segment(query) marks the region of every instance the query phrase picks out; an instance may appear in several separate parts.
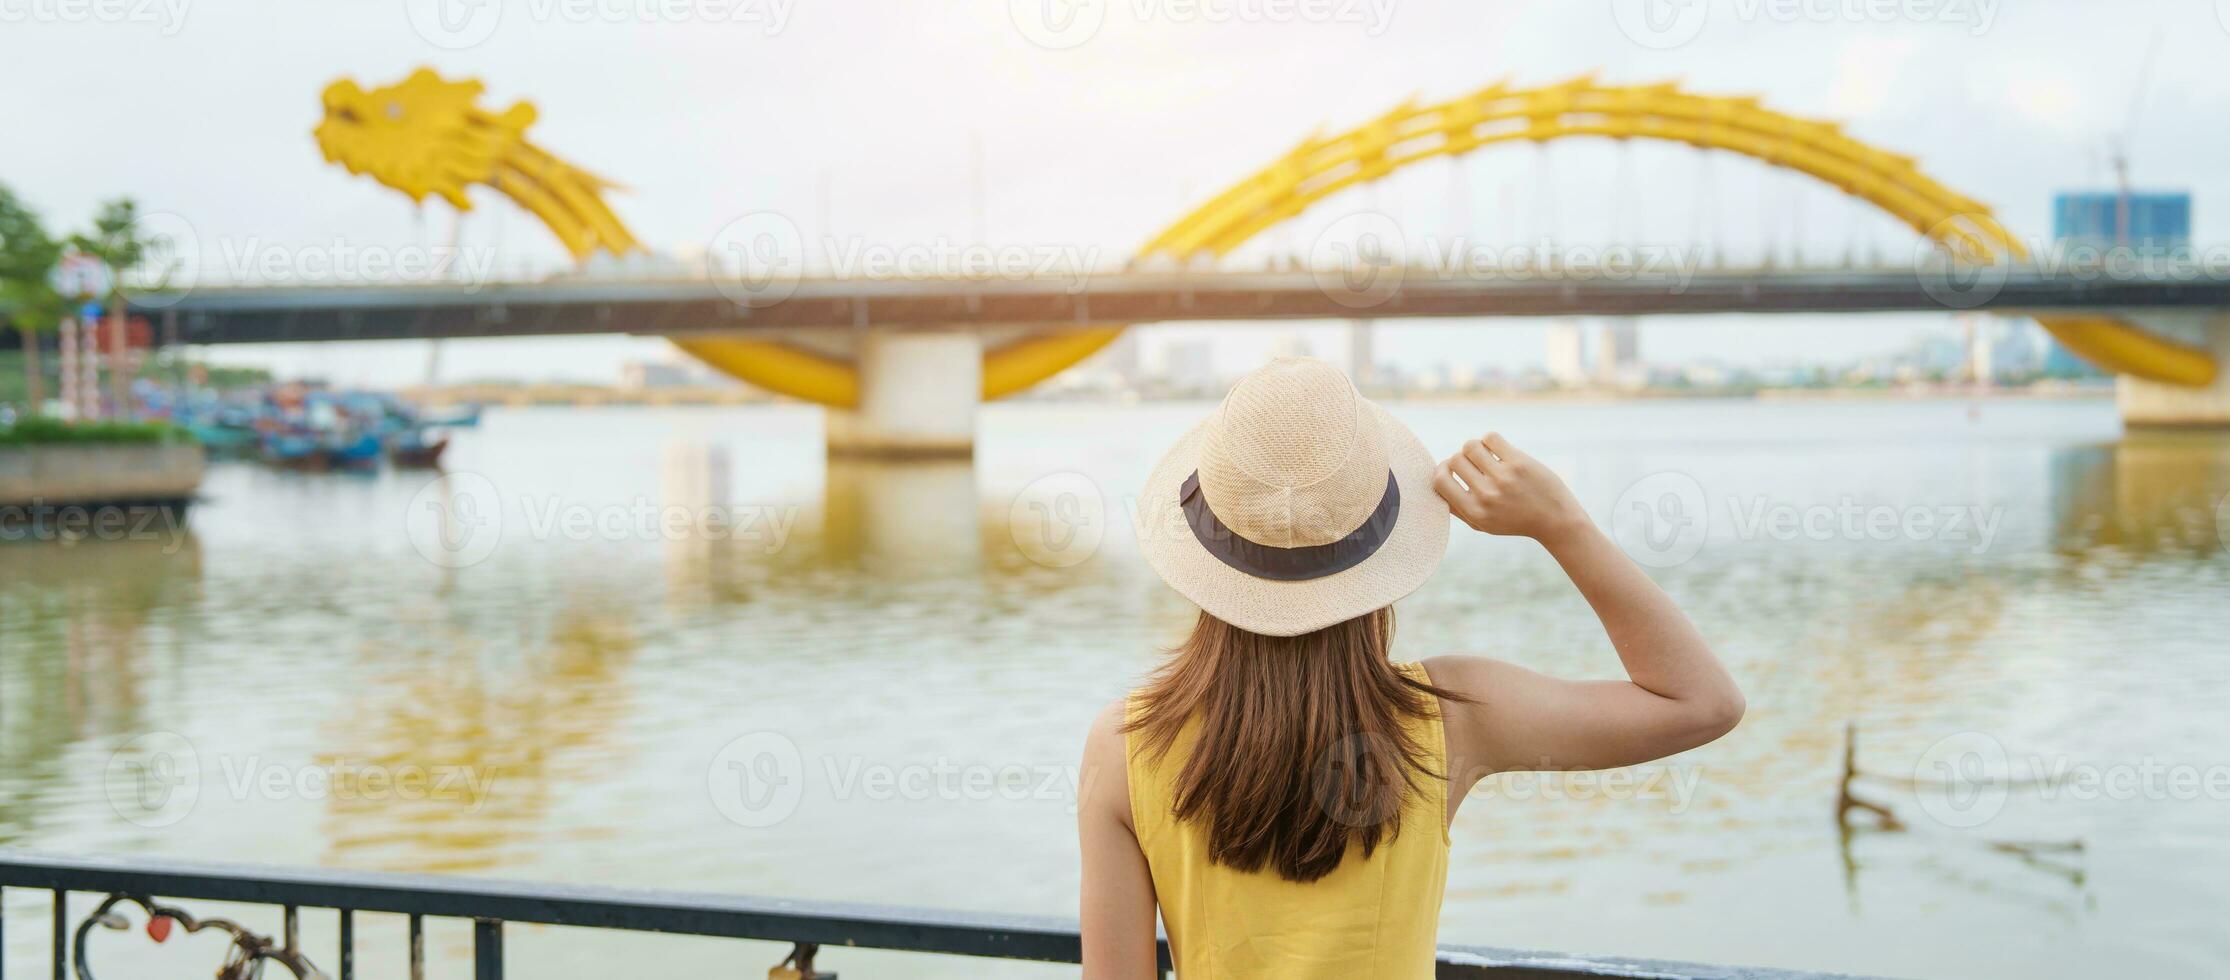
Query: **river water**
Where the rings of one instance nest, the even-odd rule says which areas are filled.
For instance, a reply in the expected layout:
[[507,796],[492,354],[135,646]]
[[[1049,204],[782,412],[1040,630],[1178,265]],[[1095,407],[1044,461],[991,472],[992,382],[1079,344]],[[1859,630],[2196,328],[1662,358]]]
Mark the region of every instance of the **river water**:
[[[451,449],[450,474],[283,474],[240,463],[214,467],[188,533],[0,546],[0,837],[8,846],[607,883],[1032,913],[1074,913],[1071,767],[1089,717],[1133,682],[1189,622],[1189,610],[1143,566],[1126,515],[1150,461],[1207,406],[1036,404],[988,407],[974,465],[825,463],[814,409],[498,409]],[[1917,976],[2230,974],[2230,642],[2230,437],[2122,433],[2108,400],[1397,404],[1393,409],[1441,452],[1493,426],[1556,467],[1711,636],[1750,696],[1748,720],[1720,743],[1621,777],[1499,777],[1458,818],[1442,941]],[[1615,676],[1617,662],[1583,604],[1536,545],[1458,530],[1443,570],[1400,609],[1400,656],[1475,651],[1574,676]],[[749,976],[780,958],[776,946],[513,927],[514,976],[626,976],[630,963]],[[839,950],[822,961],[849,976],[1065,976],[1062,968]],[[164,973],[215,966],[206,936],[156,952],[142,938],[106,937],[95,960]],[[402,956],[401,923],[368,916],[359,939],[364,970],[392,976]],[[1902,830],[1837,809],[1848,730],[1857,732],[1858,797],[1890,808]],[[9,962],[30,969],[45,953],[44,927],[6,929]],[[437,961],[465,955],[469,928],[443,921],[429,932]],[[7,918],[42,924],[47,897],[16,889]],[[310,913],[305,936],[329,943],[331,915]]]

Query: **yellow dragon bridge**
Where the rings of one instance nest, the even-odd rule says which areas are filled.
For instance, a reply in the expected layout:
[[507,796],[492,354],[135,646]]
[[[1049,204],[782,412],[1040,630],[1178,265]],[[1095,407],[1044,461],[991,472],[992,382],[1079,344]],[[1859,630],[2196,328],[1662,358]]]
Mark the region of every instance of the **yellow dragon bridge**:
[[[1584,77],[1543,87],[1515,88],[1501,82],[1444,102],[1421,105],[1409,100],[1349,131],[1309,137],[1261,170],[1231,185],[1145,243],[1139,255],[1184,261],[1221,256],[1341,190],[1376,181],[1412,164],[1510,143],[1541,143],[1576,137],[1662,140],[1738,154],[1813,177],[1887,213],[1967,263],[2023,260],[2026,249],[1983,205],[1923,175],[1912,158],[1861,143],[1830,122],[1804,119],[1765,108],[1755,98],[1700,95],[1671,84],[1605,85]],[[468,185],[489,185],[541,219],[578,260],[601,250],[619,255],[640,247],[602,199],[613,185],[563,162],[525,139],[536,112],[523,101],[497,115],[477,107],[480,82],[448,81],[423,68],[396,85],[367,90],[345,79],[328,87],[316,136],[328,159],[422,201],[430,194],[469,210]],[[834,407],[855,407],[861,398],[858,366],[849,360],[774,340],[690,336],[672,342],[715,368],[764,388]],[[2212,354],[2112,317],[2052,315],[2037,321],[2073,353],[2108,371],[2175,385],[2197,387],[2212,384],[2218,370]],[[1121,335],[1122,327],[1047,332],[988,349],[983,354],[981,397],[992,400],[1024,390],[1093,354]]]

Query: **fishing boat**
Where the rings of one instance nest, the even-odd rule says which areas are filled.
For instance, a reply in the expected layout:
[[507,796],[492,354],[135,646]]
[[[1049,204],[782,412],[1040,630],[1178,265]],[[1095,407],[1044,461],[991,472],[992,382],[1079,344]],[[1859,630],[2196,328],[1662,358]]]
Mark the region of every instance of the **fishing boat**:
[[326,461],[326,469],[365,469],[376,468],[385,455],[385,446],[377,435],[367,433],[359,435],[333,438],[322,443],[320,450]]
[[406,431],[395,437],[389,448],[389,460],[396,468],[421,469],[438,469],[441,456],[450,443],[448,437],[430,438],[424,429]]
[[315,435],[295,432],[275,432],[264,435],[261,442],[261,456],[264,461],[279,468],[305,470],[321,470],[327,468],[329,461],[322,451],[321,442]]
[[465,406],[433,419],[422,416],[418,410],[388,393],[332,390],[302,383],[270,387],[251,395],[201,396],[169,408],[170,415],[195,434],[212,455],[257,458],[275,467],[309,471],[373,469],[386,460],[399,468],[437,468],[451,438],[436,429],[470,427],[478,423],[479,406]]
[[419,413],[419,421],[423,424],[429,426],[459,428],[475,428],[479,423],[483,406],[475,403],[461,406],[456,406],[438,411],[426,411]]
[[184,427],[194,435],[209,456],[216,458],[244,458],[255,454],[261,438],[254,428],[214,421],[187,422]]

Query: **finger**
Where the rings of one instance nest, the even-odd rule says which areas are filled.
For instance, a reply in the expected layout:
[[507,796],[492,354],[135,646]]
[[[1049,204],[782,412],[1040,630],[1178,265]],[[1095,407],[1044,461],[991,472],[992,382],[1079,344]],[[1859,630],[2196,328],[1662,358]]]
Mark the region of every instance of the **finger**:
[[1483,441],[1486,448],[1502,460],[1511,461],[1530,460],[1530,457],[1517,448],[1498,432],[1489,432]]
[[1482,470],[1470,457],[1467,453],[1453,456],[1449,462],[1450,470],[1462,479],[1477,494],[1488,492],[1493,486],[1492,482]]
[[1472,440],[1465,443],[1457,458],[1468,460],[1481,474],[1494,472],[1501,462],[1480,440]]
[[1432,484],[1437,492],[1448,499],[1451,504],[1458,503],[1457,498],[1469,495],[1467,489],[1453,478],[1452,458],[1440,461],[1436,466]]
[[1451,471],[1449,462],[1444,461],[1437,467],[1432,483],[1435,490],[1459,516],[1468,520],[1478,516],[1478,505],[1458,483]]

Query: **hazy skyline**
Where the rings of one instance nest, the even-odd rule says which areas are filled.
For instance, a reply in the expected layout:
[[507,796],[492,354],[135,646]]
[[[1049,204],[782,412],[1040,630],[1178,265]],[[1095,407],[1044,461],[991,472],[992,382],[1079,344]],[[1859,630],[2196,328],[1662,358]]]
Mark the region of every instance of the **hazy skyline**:
[[[2125,129],[2137,185],[2193,192],[2195,238],[2214,242],[2225,134],[2187,121],[2215,117],[2230,94],[2212,71],[2230,38],[2216,5],[1941,2],[1504,3],[1429,4],[1399,0],[1091,0],[853,5],[803,0],[547,0],[321,4],[0,0],[0,80],[18,93],[1,125],[0,176],[62,229],[82,224],[99,200],[123,193],[188,222],[212,254],[300,256],[341,247],[390,249],[446,241],[453,216],[324,163],[311,137],[323,85],[340,76],[383,85],[422,65],[488,83],[487,104],[537,103],[536,142],[629,188],[614,204],[644,242],[663,253],[701,250],[738,215],[779,210],[813,239],[897,249],[941,241],[1077,251],[1116,261],[1208,195],[1262,166],[1312,130],[1352,127],[1409,96],[1437,101],[1503,78],[1531,86],[1596,71],[1607,82],[1679,81],[1696,92],[1756,94],[1777,110],[1842,121],[1859,139],[1917,157],[1928,174],[1992,207],[2023,237],[2046,236],[2053,191],[2110,184],[2107,144]],[[1827,187],[1741,159],[1672,147],[1571,141],[1424,165],[1326,201],[1255,247],[1284,248],[1360,206],[1395,214],[1412,234],[1492,241],[1713,243],[1735,255],[1799,243],[1808,256],[1908,252],[1916,236]],[[1645,352],[1652,360],[1830,358],[1898,348],[1944,316],[1824,323],[1724,317],[1648,327]],[[454,343],[444,354],[444,376],[611,377],[619,360],[661,356],[661,340],[611,338]],[[1450,324],[1390,324],[1380,331],[1381,356],[1412,363],[1538,363],[1540,324],[1484,331]],[[345,383],[398,383],[424,375],[424,343],[218,350],[218,358],[323,374]],[[457,241],[502,266],[558,264],[556,242],[505,200],[480,190]],[[1260,356],[1284,328],[1204,327],[1228,361]],[[2156,39],[2159,50],[2140,92],[2139,69]]]

